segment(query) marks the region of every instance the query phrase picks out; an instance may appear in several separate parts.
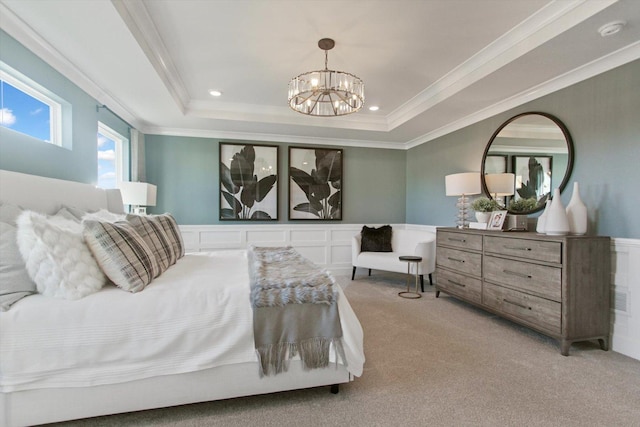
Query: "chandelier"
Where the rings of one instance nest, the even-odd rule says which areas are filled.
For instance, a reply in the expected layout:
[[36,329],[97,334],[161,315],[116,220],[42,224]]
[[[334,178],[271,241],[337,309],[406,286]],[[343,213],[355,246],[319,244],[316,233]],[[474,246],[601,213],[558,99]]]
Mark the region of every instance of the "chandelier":
[[288,87],[288,102],[291,109],[300,113],[313,116],[339,116],[353,113],[359,111],[364,104],[364,84],[362,80],[353,74],[334,70],[329,70],[327,66],[328,58],[328,51],[334,47],[335,43],[333,39],[325,38],[318,41],[319,48],[325,51],[325,70],[312,71],[301,74],[291,80]]

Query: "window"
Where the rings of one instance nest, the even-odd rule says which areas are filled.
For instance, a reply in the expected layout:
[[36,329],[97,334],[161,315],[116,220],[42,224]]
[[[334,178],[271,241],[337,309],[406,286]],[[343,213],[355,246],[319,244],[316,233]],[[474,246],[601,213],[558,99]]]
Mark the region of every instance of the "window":
[[68,110],[70,116],[70,105],[44,88],[0,61],[0,125],[4,127],[48,143],[63,146],[62,118],[63,110]]
[[126,143],[129,140],[104,124],[100,122],[98,124],[97,144],[98,168],[98,179],[97,186],[103,188],[118,188],[120,182],[124,181],[123,152]]

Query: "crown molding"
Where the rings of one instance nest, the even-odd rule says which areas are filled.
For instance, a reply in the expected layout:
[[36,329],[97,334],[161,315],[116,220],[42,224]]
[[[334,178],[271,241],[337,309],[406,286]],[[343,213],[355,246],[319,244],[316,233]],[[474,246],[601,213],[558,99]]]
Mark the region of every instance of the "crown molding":
[[104,90],[70,61],[15,14],[4,3],[0,2],[0,14],[2,18],[2,29],[46,63],[76,85],[101,104],[107,106],[118,114],[120,118],[132,126],[137,127],[141,125],[140,121],[119,101]]
[[174,62],[165,45],[144,3],[140,0],[111,0],[111,2],[129,29],[172,97],[180,110],[184,114],[190,99],[188,92]]
[[222,140],[235,140],[248,141],[271,142],[278,142],[307,145],[320,145],[354,147],[405,150],[406,148],[404,144],[400,142],[353,140],[292,135],[261,133],[219,131],[206,129],[190,129],[178,128],[156,127],[150,126],[139,130],[142,132],[151,135],[160,135],[184,137],[210,138]]
[[493,42],[438,80],[423,91],[388,115],[389,130],[392,130],[499,69],[609,6],[619,0],[610,0],[594,2],[587,2],[581,0],[551,2],[536,13]]
[[555,78],[549,80],[513,96],[451,123],[438,129],[406,142],[406,148],[410,149],[499,114],[517,107],[526,103],[560,90],[640,58],[640,40],[624,47],[616,51],[604,56]]

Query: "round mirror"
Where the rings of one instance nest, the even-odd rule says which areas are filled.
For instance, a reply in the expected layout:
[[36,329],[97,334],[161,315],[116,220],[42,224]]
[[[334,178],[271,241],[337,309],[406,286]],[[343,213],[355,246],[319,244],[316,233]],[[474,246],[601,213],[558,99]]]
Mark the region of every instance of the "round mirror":
[[541,210],[554,189],[559,187],[561,192],[567,183],[571,173],[574,155],[572,139],[567,129],[561,121],[550,114],[538,112],[530,112],[517,115],[509,119],[494,132],[484,152],[481,168],[481,181],[484,193],[492,199],[496,199],[501,206],[520,208],[508,210],[511,214],[529,214]]

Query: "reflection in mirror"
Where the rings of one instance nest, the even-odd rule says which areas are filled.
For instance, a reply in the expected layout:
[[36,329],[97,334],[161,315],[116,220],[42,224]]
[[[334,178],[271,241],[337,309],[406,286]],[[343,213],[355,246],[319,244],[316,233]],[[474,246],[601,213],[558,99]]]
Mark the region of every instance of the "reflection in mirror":
[[570,175],[573,161],[573,145],[569,132],[561,121],[555,117],[545,113],[536,112],[521,114],[511,118],[495,131],[486,148],[481,165],[483,190],[490,197],[494,197],[487,184],[486,174],[494,174],[511,173],[515,175],[515,193],[499,201],[507,206],[514,200],[533,199],[535,208],[516,213],[528,214],[541,210],[555,188],[564,189]]

